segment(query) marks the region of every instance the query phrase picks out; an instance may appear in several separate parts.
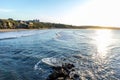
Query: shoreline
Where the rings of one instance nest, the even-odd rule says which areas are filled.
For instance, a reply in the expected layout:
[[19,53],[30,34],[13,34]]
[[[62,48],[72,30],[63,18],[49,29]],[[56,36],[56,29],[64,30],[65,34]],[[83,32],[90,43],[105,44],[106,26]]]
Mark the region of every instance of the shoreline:
[[38,30],[36,29],[0,29],[0,33],[7,32],[15,32],[20,31],[33,30]]
[[[90,30],[91,29],[96,30],[94,29],[98,30],[102,30],[106,29],[111,30],[120,30],[120,28],[50,28],[50,29],[82,29]],[[43,29],[0,29],[0,33],[7,32],[13,32],[20,31],[33,30],[45,30]],[[44,29],[49,29],[48,27]]]

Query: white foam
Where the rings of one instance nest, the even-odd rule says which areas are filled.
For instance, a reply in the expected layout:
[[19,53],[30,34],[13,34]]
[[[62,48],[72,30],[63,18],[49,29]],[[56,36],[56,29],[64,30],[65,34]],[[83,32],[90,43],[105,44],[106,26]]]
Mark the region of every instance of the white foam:
[[21,37],[29,36],[41,33],[45,32],[44,31],[34,30],[25,30],[27,31],[22,31],[8,32],[0,33],[0,40],[9,39]]
[[49,58],[43,58],[42,61],[43,62],[46,64],[50,65],[51,66],[62,66],[62,64],[59,59],[55,58],[51,58],[53,57]]

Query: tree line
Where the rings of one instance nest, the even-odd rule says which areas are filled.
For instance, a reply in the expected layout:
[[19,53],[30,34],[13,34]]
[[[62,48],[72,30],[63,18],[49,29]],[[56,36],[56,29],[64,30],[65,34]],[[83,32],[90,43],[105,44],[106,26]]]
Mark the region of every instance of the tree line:
[[50,28],[73,28],[73,26],[71,25],[59,24],[53,23],[39,22],[39,20],[30,20],[26,21],[18,20],[14,20],[10,18],[11,19],[0,19],[0,29],[37,29]]

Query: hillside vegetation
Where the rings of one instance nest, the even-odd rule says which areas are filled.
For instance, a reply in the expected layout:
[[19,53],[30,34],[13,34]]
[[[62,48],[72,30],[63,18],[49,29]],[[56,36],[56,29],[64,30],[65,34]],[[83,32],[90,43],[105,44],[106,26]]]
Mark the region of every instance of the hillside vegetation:
[[32,20],[24,21],[20,20],[6,19],[0,19],[0,29],[36,29],[49,28],[70,28],[74,27],[70,25],[59,24],[51,23],[39,22],[39,20]]
[[120,29],[120,27],[111,27],[97,26],[75,26],[62,24],[52,23],[41,22],[38,20],[30,20],[26,21],[18,20],[14,20],[11,18],[7,19],[0,19],[0,29],[44,29],[59,28],[67,28],[71,29],[69,28],[74,29]]

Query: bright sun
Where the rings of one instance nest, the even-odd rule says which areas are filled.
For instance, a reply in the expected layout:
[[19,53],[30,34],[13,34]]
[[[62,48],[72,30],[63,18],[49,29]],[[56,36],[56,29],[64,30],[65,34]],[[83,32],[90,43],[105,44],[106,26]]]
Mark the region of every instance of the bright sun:
[[119,27],[120,27],[120,21],[119,23],[120,17],[120,10],[119,12],[120,4],[119,6],[120,0],[91,0],[89,1],[88,1],[81,6],[82,5],[78,5],[73,8],[67,13],[66,14],[64,18],[63,18],[64,23],[68,24],[81,25],[89,25],[104,26]]

